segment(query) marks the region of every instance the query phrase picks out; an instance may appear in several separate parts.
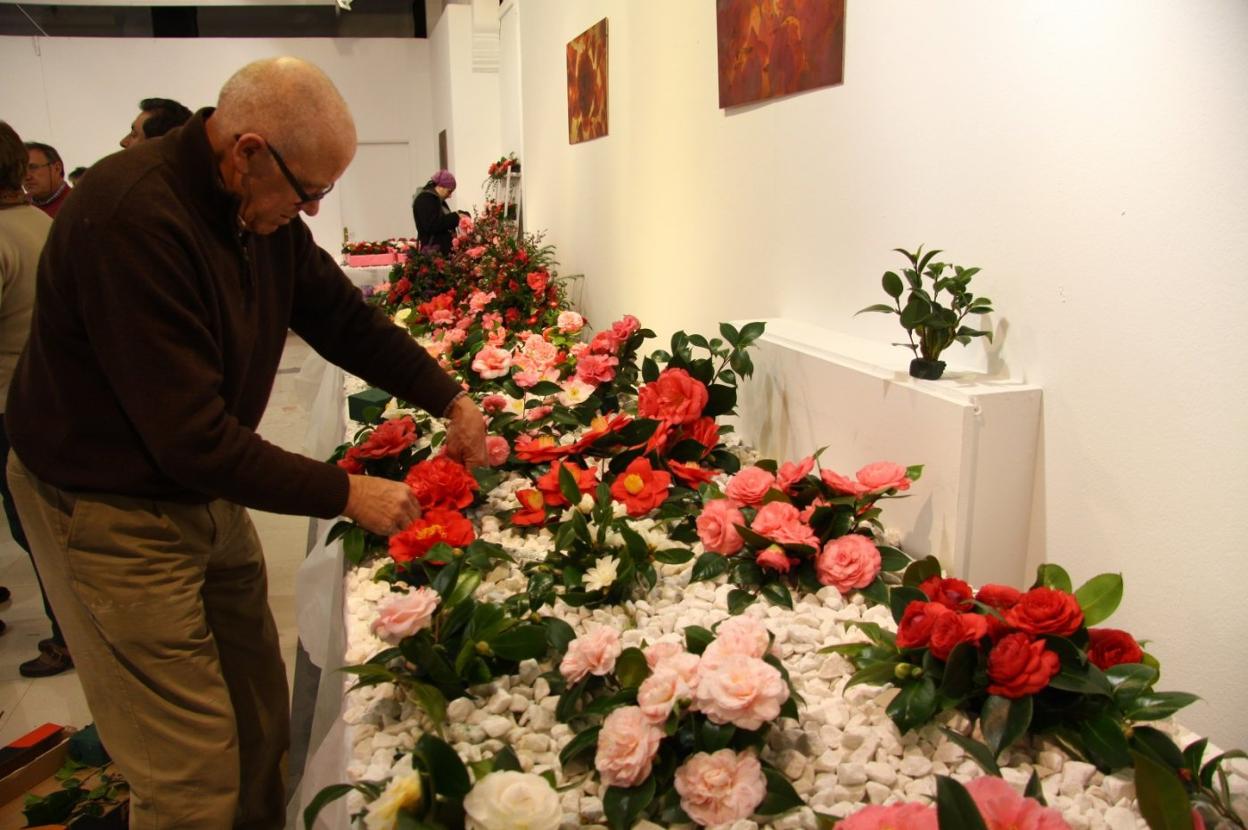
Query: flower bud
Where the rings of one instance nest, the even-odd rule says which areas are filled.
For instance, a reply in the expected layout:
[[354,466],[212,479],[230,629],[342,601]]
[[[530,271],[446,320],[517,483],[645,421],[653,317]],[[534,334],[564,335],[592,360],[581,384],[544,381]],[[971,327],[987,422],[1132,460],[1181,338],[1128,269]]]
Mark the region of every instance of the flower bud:
[[476,643],[475,649],[478,654],[482,656],[492,656],[492,650],[487,642],[481,641]]
[[588,515],[592,512],[595,505],[594,499],[591,494],[586,493],[582,495],[581,499],[577,506],[578,510],[584,515]]
[[910,676],[912,667],[909,663],[900,663],[895,666],[894,673],[895,678],[899,679],[904,679]]

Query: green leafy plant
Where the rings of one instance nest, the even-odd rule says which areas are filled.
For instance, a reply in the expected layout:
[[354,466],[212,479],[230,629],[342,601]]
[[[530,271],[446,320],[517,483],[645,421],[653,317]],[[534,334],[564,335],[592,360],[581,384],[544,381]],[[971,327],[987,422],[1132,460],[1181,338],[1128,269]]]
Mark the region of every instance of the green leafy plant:
[[81,826],[102,817],[119,803],[128,786],[121,774],[79,762],[69,758],[55,776],[62,788],[46,796],[26,795],[23,811],[29,826],[60,824],[68,827]]
[[[963,325],[964,317],[993,311],[990,298],[974,295],[969,289],[970,280],[981,270],[977,267],[966,268],[932,260],[942,251],[936,250],[924,252],[921,245],[914,253],[901,248],[893,249],[905,256],[911,265],[900,274],[889,270],[882,277],[882,288],[893,300],[892,304],[875,304],[862,309],[858,313],[874,312],[898,315],[902,327],[906,330],[909,342],[893,344],[911,349],[916,358],[937,362],[942,352],[955,342],[965,345],[977,337],[993,338],[991,332]],[[901,302],[905,293],[906,303]]]

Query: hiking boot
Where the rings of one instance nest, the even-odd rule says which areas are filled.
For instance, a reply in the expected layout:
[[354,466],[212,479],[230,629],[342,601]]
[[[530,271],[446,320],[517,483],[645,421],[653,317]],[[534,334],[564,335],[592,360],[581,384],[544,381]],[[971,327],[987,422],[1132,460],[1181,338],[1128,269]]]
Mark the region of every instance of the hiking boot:
[[[40,653],[38,657],[20,664],[19,673],[23,676],[33,678],[47,677],[56,675],[73,668],[73,662],[67,649],[47,640],[39,643]],[[45,641],[49,646],[44,646]]]

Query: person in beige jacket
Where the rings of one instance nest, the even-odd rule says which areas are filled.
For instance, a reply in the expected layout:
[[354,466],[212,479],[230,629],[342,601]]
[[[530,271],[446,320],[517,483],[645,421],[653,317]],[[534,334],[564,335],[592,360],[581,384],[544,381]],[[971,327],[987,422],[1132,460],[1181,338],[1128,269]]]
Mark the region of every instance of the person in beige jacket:
[[[16,133],[7,123],[0,121],[0,464],[6,463],[10,447],[2,411],[17,360],[25,345],[29,334],[34,303],[37,264],[52,222],[45,212],[29,204],[22,187],[28,160],[28,151]],[[60,673],[73,666],[62,634],[45,595],[44,600],[45,610],[52,624],[52,637],[39,642],[38,657],[21,664],[19,671],[27,677],[43,677]],[[0,494],[13,539],[29,554],[30,549],[15,508],[7,480],[0,466]],[[0,587],[0,596],[7,600],[8,590]]]

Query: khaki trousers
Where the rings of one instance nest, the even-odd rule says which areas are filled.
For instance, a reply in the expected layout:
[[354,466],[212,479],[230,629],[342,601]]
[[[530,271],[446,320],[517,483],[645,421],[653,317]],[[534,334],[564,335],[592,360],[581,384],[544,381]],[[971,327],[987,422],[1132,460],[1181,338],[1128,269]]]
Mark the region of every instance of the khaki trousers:
[[194,505],[108,495],[68,493],[36,479],[13,453],[8,464],[9,483],[51,604],[61,625],[102,740],[131,787],[131,830],[224,830],[228,828],[282,828],[284,821],[284,770],[289,740],[288,689],[275,625],[268,606],[266,570],[258,537],[245,509],[223,501]]

